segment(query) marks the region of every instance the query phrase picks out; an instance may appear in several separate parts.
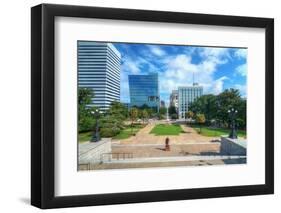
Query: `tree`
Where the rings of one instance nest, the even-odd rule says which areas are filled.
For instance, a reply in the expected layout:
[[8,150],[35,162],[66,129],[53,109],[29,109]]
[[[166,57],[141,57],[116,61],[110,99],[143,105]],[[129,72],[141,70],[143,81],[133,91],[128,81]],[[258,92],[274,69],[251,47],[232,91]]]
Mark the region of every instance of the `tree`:
[[169,114],[173,114],[178,112],[176,112],[176,107],[174,106],[170,106],[168,110]]
[[178,118],[178,114],[174,113],[175,114],[171,114],[171,119],[174,120]]
[[115,118],[119,119],[123,121],[124,120],[128,117],[128,111],[127,107],[123,104],[119,102],[115,101],[114,100],[111,104],[109,109],[107,113],[108,114],[115,117]]
[[91,112],[93,109],[93,107],[90,107],[89,104],[91,104],[92,100],[94,97],[94,93],[91,89],[87,88],[79,88],[78,93],[78,103],[79,107],[78,116],[78,126],[79,132],[88,131],[92,129],[94,123],[94,119],[91,113]]
[[160,107],[159,109],[159,113],[157,113],[158,120],[159,119],[163,119],[165,116],[167,112],[167,108],[165,107]]
[[175,106],[171,106],[168,108],[168,112],[169,114],[172,119],[177,119],[178,117],[177,113],[176,108]]
[[192,111],[197,114],[197,113],[201,113],[206,115],[206,120],[209,121],[213,118],[216,117],[217,108],[216,105],[216,96],[211,94],[207,94],[209,95],[204,95],[198,98],[192,103],[190,104],[189,109],[191,111]]
[[136,108],[131,108],[130,112],[131,126],[131,131],[133,131],[132,127],[133,129],[133,122],[137,119],[138,115],[138,109]]
[[142,113],[143,124],[146,119],[147,121],[148,116],[148,113],[145,109],[143,111],[142,109],[141,115]]
[[94,93],[93,90],[92,90],[88,88],[79,88],[78,93],[78,99],[79,105],[84,105],[89,104],[91,103],[91,99],[94,97]]
[[108,111],[104,113],[104,114],[100,121],[100,132],[102,137],[112,137],[118,134],[124,127],[124,120],[126,119],[128,112],[128,111],[124,104],[123,104],[119,102],[116,101],[112,102]]
[[196,121],[200,126],[200,132],[199,133],[201,134],[202,123],[203,125],[206,121],[205,116],[204,114],[196,114]]
[[206,122],[211,124],[211,121],[215,121],[215,123],[220,125],[224,127],[229,126],[229,116],[228,111],[231,107],[238,111],[237,115],[238,127],[241,128],[246,128],[246,99],[241,98],[239,91],[235,89],[227,89],[221,93],[217,95],[207,94],[209,95],[204,95],[194,100],[194,102],[190,104],[188,108],[196,114],[204,114],[206,117]]
[[150,108],[147,109],[148,117],[151,118],[153,114],[153,110]]
[[233,89],[228,89],[218,95],[217,98],[216,102],[217,110],[217,118],[222,122],[220,123],[227,124],[229,127],[229,117],[228,110],[231,108],[233,108],[239,112],[239,114],[237,117],[237,119],[239,115],[242,116],[240,110],[243,110],[239,107],[241,106],[241,102],[242,100],[240,95],[239,90]]
[[194,117],[194,113],[192,111],[188,111],[187,113],[186,111],[186,118],[191,119],[195,118]]

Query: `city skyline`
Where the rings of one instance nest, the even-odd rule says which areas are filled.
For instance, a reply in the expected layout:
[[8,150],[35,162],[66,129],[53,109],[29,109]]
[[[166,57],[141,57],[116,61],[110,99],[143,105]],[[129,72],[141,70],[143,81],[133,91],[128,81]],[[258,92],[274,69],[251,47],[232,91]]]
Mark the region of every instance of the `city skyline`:
[[123,43],[112,43],[121,54],[121,73],[120,98],[121,102],[130,103],[128,75],[145,75],[157,72],[159,77],[159,85],[160,99],[165,101],[166,105],[169,105],[170,94],[179,87],[184,86],[192,86],[194,82],[199,83],[203,88],[204,94],[218,94],[226,89],[233,88],[238,89],[242,97],[247,97],[246,91],[247,71],[247,49],[241,48],[196,47],[194,46],[167,45]]
[[[175,166],[194,166],[226,164],[247,164],[247,100],[236,91],[232,90],[227,91],[222,95],[216,95],[229,88],[237,88],[245,98],[246,78],[246,54],[245,49],[198,47],[164,45],[126,44],[90,41],[79,41],[77,44],[78,94],[78,129],[78,170],[141,168]],[[203,97],[201,96],[205,94],[214,93]]]

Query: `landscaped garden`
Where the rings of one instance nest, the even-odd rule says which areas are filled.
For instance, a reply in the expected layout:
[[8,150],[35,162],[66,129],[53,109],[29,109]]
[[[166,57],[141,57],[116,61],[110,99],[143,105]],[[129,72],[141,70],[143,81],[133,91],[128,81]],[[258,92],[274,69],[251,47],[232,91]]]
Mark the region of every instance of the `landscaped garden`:
[[[141,124],[137,123],[136,124],[125,126],[125,128],[120,131],[117,135],[112,138],[115,139],[126,139],[130,137],[135,135],[138,131],[144,127],[145,127],[145,124]],[[79,135],[79,140],[80,144],[82,142],[90,141],[93,133],[92,131],[88,131],[86,132],[80,132]]]
[[[230,129],[224,128],[215,128],[204,126],[201,127],[201,131],[199,125],[192,125],[193,128],[200,134],[204,136],[211,137],[219,137],[223,135],[228,135],[230,133]],[[237,130],[238,137],[245,137],[246,135],[246,131],[244,130]]]
[[131,127],[131,125],[126,127],[125,129],[121,130],[121,132],[112,138],[115,139],[126,139],[130,137],[135,135],[139,130],[145,126],[144,124],[133,124]]
[[161,135],[179,135],[180,133],[184,133],[184,132],[181,127],[180,125],[176,124],[157,124],[150,132],[150,134],[155,134],[156,136]]
[[81,143],[82,142],[90,141],[91,138],[93,133],[92,131],[89,131],[85,132],[80,132],[78,137],[78,141]]
[[112,102],[108,110],[104,111],[99,110],[97,107],[91,106],[91,102],[94,97],[94,93],[91,89],[87,88],[79,88],[79,95],[78,99],[79,107],[79,123],[78,121],[79,142],[83,142],[91,140],[92,135],[95,128],[98,122],[98,127],[101,138],[126,139],[136,134],[139,130],[145,126],[149,119],[154,118],[163,118],[165,113],[167,111],[165,107],[160,107],[159,112],[157,112],[157,108],[153,109],[145,105],[140,107],[135,107],[130,108],[130,109],[123,104],[116,101]]

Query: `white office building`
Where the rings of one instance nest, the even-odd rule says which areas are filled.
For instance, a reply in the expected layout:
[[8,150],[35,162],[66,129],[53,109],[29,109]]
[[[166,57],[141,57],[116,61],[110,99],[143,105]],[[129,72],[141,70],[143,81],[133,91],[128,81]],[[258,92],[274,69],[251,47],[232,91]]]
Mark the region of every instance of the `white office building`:
[[178,90],[178,113],[179,119],[184,119],[186,118],[185,115],[188,110],[188,106],[197,98],[203,95],[203,87],[198,85],[199,84],[194,83],[193,86],[179,87]]
[[92,89],[94,93],[94,97],[91,105],[98,107],[102,111],[109,109],[110,104],[114,101],[120,101],[120,81],[121,59],[121,55],[115,47],[111,43],[107,43],[87,41],[78,41],[78,84],[79,88],[88,88]]

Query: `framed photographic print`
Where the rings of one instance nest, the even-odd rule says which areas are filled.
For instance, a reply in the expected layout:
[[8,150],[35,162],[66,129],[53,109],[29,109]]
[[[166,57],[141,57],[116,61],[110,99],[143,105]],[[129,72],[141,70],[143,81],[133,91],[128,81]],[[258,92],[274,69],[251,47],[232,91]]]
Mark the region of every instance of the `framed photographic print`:
[[269,18],[244,17],[186,13],[77,6],[43,4],[31,8],[31,42],[32,109],[31,204],[41,208],[51,208],[98,205],[177,200],[265,194],[273,194],[274,188],[274,20]]

